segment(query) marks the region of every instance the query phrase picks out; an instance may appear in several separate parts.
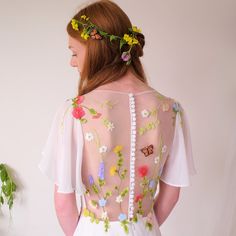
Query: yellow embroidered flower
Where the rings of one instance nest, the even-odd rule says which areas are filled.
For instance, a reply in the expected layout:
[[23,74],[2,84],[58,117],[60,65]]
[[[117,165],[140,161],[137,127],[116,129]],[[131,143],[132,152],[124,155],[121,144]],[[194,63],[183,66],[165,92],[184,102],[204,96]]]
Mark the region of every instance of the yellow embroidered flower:
[[74,30],[78,30],[78,21],[76,19],[72,19],[71,21],[72,27]]
[[116,153],[119,153],[123,148],[123,146],[119,145],[118,145],[112,150]]
[[89,212],[90,213],[88,209],[86,207],[83,211],[83,214],[85,217],[89,216]]
[[117,170],[116,166],[112,166],[110,169],[110,175],[113,176],[115,175]]
[[141,29],[137,28],[137,26],[132,26],[132,30],[135,32],[141,33]]
[[82,14],[81,19],[83,19],[87,21],[89,20],[89,17],[85,16],[87,15],[83,15]]

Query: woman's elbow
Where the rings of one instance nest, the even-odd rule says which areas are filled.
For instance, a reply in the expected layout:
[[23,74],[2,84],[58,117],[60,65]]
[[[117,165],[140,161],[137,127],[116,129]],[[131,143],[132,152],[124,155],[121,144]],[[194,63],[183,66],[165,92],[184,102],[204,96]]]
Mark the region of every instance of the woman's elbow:
[[54,199],[55,209],[59,212],[63,212],[67,211],[74,210],[76,205],[76,200],[75,193],[58,193],[57,190],[58,189],[57,185],[55,185],[54,194]]

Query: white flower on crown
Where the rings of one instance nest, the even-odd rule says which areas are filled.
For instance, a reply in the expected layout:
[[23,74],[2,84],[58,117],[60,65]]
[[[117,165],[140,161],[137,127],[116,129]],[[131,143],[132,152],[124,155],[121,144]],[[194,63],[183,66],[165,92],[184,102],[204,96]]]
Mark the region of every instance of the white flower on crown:
[[124,200],[123,199],[121,195],[118,195],[116,198],[116,202],[119,203],[120,203]]
[[144,109],[143,111],[142,109],[141,115],[142,113],[142,117],[147,118],[145,117],[149,117],[150,113],[148,110]]
[[99,153],[102,153],[107,152],[107,148],[108,150],[107,146],[103,145],[104,146],[100,146],[99,149]]
[[90,132],[86,132],[85,137],[86,140],[88,141],[92,141],[94,138],[93,134]]
[[110,121],[107,125],[108,130],[111,131],[112,131],[113,127],[114,129],[114,124],[111,122]]
[[107,211],[103,211],[101,217],[103,220],[107,219],[108,218]]
[[167,148],[167,146],[165,144],[162,148],[161,152],[163,153],[166,152]]

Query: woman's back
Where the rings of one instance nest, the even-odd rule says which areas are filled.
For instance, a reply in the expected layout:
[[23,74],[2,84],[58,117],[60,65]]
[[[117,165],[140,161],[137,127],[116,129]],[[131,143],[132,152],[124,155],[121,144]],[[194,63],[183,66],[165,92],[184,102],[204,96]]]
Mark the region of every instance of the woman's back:
[[[147,86],[145,91],[135,92],[120,91],[104,86],[99,87],[84,95],[65,101],[57,112],[49,138],[43,152],[45,157],[41,164],[41,168],[47,175],[51,177],[58,186],[58,192],[65,193],[76,191],[82,198],[82,222],[84,217],[103,226],[104,231],[109,230],[111,222],[120,222],[124,231],[129,231],[129,222],[136,222],[145,218],[145,230],[153,235],[157,235],[158,226],[152,231],[153,226],[157,224],[153,209],[158,188],[159,179],[173,186],[189,186],[189,173],[195,172],[191,152],[191,147],[187,121],[182,106],[172,98],[164,96],[154,89]],[[80,235],[82,228],[78,223],[76,235]]]
[[82,126],[84,137],[84,149],[82,169],[82,174],[83,182],[89,191],[86,195],[87,208],[98,216],[102,216],[103,212],[106,211],[111,221],[118,220],[120,216],[130,218],[134,217],[135,213],[140,213],[145,216],[150,212],[153,206],[153,201],[157,186],[159,173],[162,165],[167,157],[173,136],[174,127],[173,118],[175,114],[171,108],[174,100],[163,97],[155,90],[148,90],[137,93],[132,93],[117,91],[96,89],[91,92],[83,96],[83,100],[79,105],[85,108],[85,115],[81,118],[83,119]]

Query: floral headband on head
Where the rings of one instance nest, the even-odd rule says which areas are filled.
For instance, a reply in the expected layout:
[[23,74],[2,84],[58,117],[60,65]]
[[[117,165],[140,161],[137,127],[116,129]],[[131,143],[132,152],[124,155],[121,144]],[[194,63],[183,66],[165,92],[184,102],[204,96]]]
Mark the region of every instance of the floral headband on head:
[[129,50],[122,53],[121,58],[122,60],[126,62],[126,65],[129,65],[131,62],[131,54],[130,52],[134,44],[140,44],[136,36],[138,34],[136,33],[141,33],[141,30],[136,27],[137,26],[132,26],[132,28],[128,28],[130,34],[126,34],[122,37],[110,34],[100,29],[99,28],[99,27],[92,23],[86,15],[81,15],[83,16],[79,17],[83,20],[81,21],[73,18],[71,21],[72,28],[77,31],[79,30],[78,27],[79,25],[83,27],[83,30],[81,34],[81,37],[86,40],[91,37],[91,38],[96,40],[100,40],[104,37],[110,38],[110,42],[113,40],[120,40],[120,49],[121,49],[123,45],[127,44],[130,46]]

